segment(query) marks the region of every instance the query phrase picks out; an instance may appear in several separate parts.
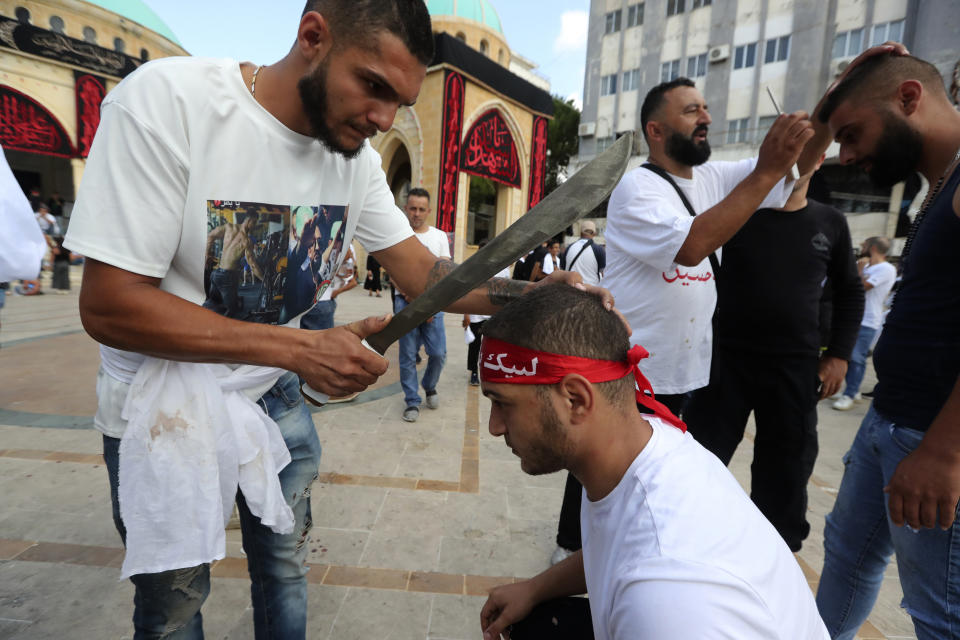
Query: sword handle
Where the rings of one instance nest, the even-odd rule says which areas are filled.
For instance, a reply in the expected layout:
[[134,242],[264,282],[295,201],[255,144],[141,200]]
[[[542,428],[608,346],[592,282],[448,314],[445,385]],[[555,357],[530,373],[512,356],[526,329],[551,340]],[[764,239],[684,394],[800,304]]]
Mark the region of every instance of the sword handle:
[[[321,407],[328,403],[330,399],[330,396],[314,389],[305,383],[301,384],[301,393],[305,400],[316,406]],[[365,338],[361,344],[378,355],[382,355],[368,344],[367,340]]]

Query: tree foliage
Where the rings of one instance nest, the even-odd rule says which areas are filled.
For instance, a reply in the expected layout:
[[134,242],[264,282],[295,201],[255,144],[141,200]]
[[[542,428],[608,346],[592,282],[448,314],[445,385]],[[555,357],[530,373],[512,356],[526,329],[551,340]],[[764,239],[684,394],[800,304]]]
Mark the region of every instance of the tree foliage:
[[580,120],[580,112],[574,105],[573,101],[553,96],[554,118],[549,122],[548,135],[548,153],[546,179],[544,195],[548,194],[558,187],[558,174],[566,168],[570,161],[578,152],[578,146],[579,142],[578,131]]

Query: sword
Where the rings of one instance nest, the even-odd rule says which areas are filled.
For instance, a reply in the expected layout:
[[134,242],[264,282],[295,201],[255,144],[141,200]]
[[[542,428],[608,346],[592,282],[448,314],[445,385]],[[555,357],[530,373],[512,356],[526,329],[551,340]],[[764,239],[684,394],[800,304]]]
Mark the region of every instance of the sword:
[[[382,356],[390,345],[426,320],[449,306],[500,271],[513,263],[546,240],[554,236],[600,204],[610,195],[625,171],[633,145],[633,133],[624,135],[608,149],[589,163],[477,252],[394,316],[383,330],[366,338],[362,344]],[[303,384],[300,391],[311,404],[321,406],[328,402],[330,397]]]

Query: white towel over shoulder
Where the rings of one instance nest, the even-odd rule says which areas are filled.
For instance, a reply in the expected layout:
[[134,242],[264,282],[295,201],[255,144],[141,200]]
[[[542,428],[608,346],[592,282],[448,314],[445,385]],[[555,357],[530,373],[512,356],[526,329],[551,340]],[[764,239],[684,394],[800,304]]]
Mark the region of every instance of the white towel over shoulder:
[[275,382],[283,372],[273,368],[242,366],[236,369],[217,364],[184,363],[147,357],[132,381],[122,416],[129,422],[120,445],[119,472],[119,500],[121,515],[126,528],[126,552],[120,578],[195,566],[225,557],[225,526],[231,514],[238,485],[252,513],[278,534],[293,532],[294,515],[285,501],[277,473],[291,461],[278,425],[243,391]]

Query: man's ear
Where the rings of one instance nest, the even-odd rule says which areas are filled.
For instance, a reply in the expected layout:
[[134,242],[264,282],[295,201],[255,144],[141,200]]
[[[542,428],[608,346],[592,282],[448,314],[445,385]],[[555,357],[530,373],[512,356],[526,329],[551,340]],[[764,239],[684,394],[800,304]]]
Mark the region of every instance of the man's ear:
[[916,80],[911,79],[901,83],[897,91],[897,106],[903,115],[908,116],[912,115],[918,108],[920,100],[924,93],[922,83]]
[[651,141],[655,140],[660,141],[664,141],[664,134],[663,127],[657,122],[652,120],[647,122],[645,130],[647,140]]
[[561,395],[569,413],[569,420],[571,424],[579,424],[583,422],[594,412],[597,399],[597,391],[592,384],[586,378],[579,374],[567,374],[556,387]]
[[309,11],[302,16],[298,30],[296,47],[308,62],[324,59],[332,48],[333,44],[333,36],[329,28],[329,24],[321,13],[314,11]]

